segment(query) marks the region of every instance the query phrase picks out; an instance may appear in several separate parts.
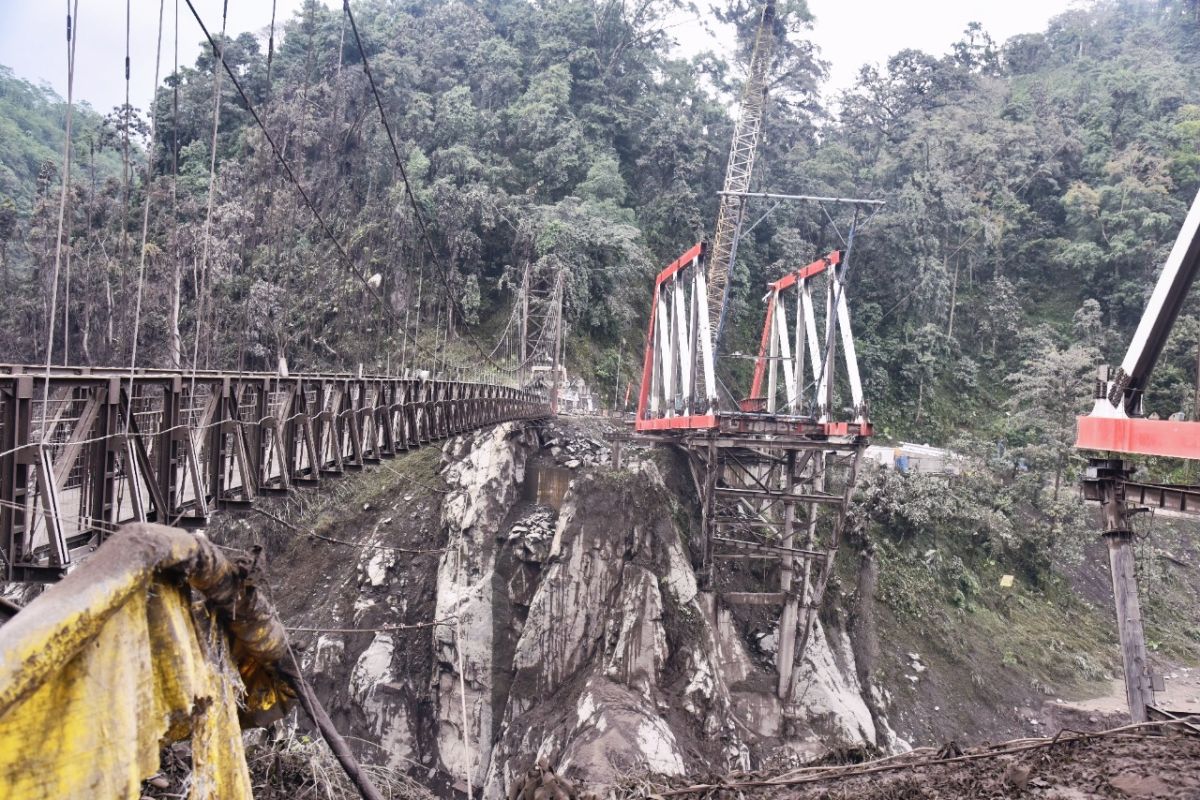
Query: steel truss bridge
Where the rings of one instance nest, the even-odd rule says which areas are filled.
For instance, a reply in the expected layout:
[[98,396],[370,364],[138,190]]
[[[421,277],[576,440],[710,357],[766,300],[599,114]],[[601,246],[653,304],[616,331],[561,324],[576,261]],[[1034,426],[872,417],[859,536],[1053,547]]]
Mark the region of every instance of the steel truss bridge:
[[[768,284],[762,333],[749,395],[735,402],[720,397],[715,366],[716,350],[706,282],[707,248],[701,242],[659,272],[652,297],[634,439],[679,447],[687,456],[699,502],[703,531],[699,577],[702,588],[725,604],[779,608],[780,636],[776,654],[777,690],[785,720],[796,712],[796,669],[811,637],[844,533],[861,458],[873,431],[862,389],[845,290],[843,253],[835,251]],[[848,400],[849,414],[841,413],[839,399]],[[748,582],[762,587],[761,591],[743,591]]]
[[261,497],[312,485],[432,442],[500,422],[541,418],[551,413],[544,396],[511,387],[465,381],[340,374],[291,374],[76,368],[41,367],[0,364],[0,581],[54,581],[123,522],[146,521],[184,527],[204,527],[215,510],[249,508]]

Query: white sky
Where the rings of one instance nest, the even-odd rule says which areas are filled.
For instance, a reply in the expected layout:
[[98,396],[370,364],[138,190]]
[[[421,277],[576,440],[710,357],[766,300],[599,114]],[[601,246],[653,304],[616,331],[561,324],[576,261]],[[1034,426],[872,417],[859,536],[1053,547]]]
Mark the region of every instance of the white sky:
[[807,0],[816,18],[814,37],[832,66],[828,91],[851,87],[861,65],[865,63],[884,63],[889,56],[902,49],[912,48],[942,56],[960,38],[968,23],[977,20],[998,44],[1017,34],[1043,31],[1051,18],[1081,3],[1070,0],[920,0],[913,2],[878,0],[854,2],[850,0]]
[[[881,63],[898,50],[914,47],[940,56],[960,37],[968,22],[979,21],[998,43],[1015,34],[1042,30],[1049,19],[1072,5],[1074,0],[921,0],[907,3],[896,0],[807,0],[817,18],[813,36],[831,66],[830,81],[825,90],[827,97],[851,85],[862,63]],[[0,63],[33,82],[47,81],[60,95],[66,95],[65,0],[0,0]],[[124,4],[118,0],[80,0],[75,95],[103,113],[124,101]],[[153,0],[131,0],[133,16],[131,27],[131,101],[144,108],[152,94],[158,3]],[[229,0],[229,31],[265,33],[271,16],[271,0]],[[682,54],[690,54],[709,48],[721,49],[729,34],[710,39],[695,21],[684,18],[672,28]],[[180,64],[193,63],[202,37],[184,2],[180,1]],[[174,53],[174,0],[165,0],[162,75],[170,73]],[[215,32],[220,26],[222,0],[193,0],[206,25]],[[277,0],[277,20],[287,19],[301,4],[301,0]],[[340,6],[339,0],[324,0],[327,5]],[[712,0],[699,0],[704,10]]]

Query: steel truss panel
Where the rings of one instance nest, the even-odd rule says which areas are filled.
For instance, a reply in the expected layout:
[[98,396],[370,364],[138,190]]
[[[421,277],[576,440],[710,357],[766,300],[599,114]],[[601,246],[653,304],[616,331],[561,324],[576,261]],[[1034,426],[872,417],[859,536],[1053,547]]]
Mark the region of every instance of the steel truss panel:
[[[765,317],[749,395],[743,406],[746,411],[776,412],[779,403],[778,392],[780,371],[785,389],[783,407],[787,413],[799,414],[808,409],[823,422],[830,418],[833,394],[831,387],[835,385],[834,362],[839,343],[854,415],[857,422],[866,423],[866,411],[845,289],[835,267],[843,262],[841,251],[835,251],[767,285]],[[824,288],[825,301],[824,340],[818,337],[813,298],[813,281],[820,276],[826,277]],[[789,327],[787,310],[790,295],[785,291],[795,288],[793,327]],[[811,367],[812,380],[806,384],[806,350]]]
[[705,252],[703,244],[696,244],[657,275],[652,302],[635,427],[639,431],[681,430],[714,427],[717,392],[703,267]]
[[194,372],[52,367],[48,379],[44,367],[0,364],[0,580],[54,580],[122,523],[137,520],[192,527],[205,525],[214,509],[251,507],[264,494],[286,492],[294,485],[316,485],[325,476],[356,470],[422,444],[503,421],[542,418],[550,413],[544,397],[514,388],[481,383],[363,375]]

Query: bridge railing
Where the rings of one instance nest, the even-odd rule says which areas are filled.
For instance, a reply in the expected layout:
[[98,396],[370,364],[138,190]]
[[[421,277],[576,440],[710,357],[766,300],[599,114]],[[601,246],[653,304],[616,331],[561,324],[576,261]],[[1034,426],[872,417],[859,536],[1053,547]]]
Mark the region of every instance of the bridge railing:
[[69,368],[52,368],[49,378],[37,367],[0,366],[0,553],[5,558],[0,580],[56,580],[78,556],[126,521],[146,521],[186,527],[205,525],[214,509],[248,507],[261,495],[277,494],[386,459],[426,443],[499,422],[544,417],[550,412],[543,396],[510,387],[474,382],[352,375],[195,372]]

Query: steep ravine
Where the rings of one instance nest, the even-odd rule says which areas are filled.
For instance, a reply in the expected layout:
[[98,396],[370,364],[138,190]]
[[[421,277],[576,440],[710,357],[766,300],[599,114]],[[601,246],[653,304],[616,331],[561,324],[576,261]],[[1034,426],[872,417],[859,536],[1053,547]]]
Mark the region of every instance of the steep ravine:
[[225,520],[211,532],[219,542],[263,546],[277,604],[291,627],[299,656],[337,724],[365,760],[402,770],[446,797],[471,787],[485,798],[500,799],[540,761],[583,788],[597,789],[640,773],[703,775],[759,767],[779,768],[846,751],[892,752],[919,744],[1006,738],[1028,732],[1039,696],[1033,677],[1006,665],[1001,679],[973,680],[978,675],[999,675],[983,664],[991,635],[966,618],[949,633],[959,645],[947,656],[941,635],[899,617],[881,602],[879,563],[865,549],[848,546],[799,672],[800,703],[785,714],[774,694],[772,616],[752,620],[699,591],[688,540],[698,531],[685,467],[670,450],[627,449],[623,470],[613,470],[600,421],[560,420],[539,425],[506,424],[421,450],[283,501],[271,511],[292,527],[260,515]]
[[[434,787],[464,791],[468,780],[488,798],[504,798],[514,779],[541,760],[580,785],[599,787],[631,774],[653,772],[674,775],[749,768],[767,759],[792,761],[837,747],[902,746],[873,719],[859,683],[853,648],[845,630],[818,631],[801,672],[806,690],[788,743],[765,652],[752,652],[729,612],[698,590],[686,542],[694,525],[676,493],[665,486],[663,471],[676,469],[668,454],[634,451],[620,471],[612,469],[602,431],[591,423],[554,423],[543,426],[504,425],[452,440],[439,453],[427,448],[335,485],[297,507],[276,509],[297,527],[329,538],[308,537],[260,516],[224,523],[214,537],[264,545],[279,607],[292,626],[305,629],[293,633],[303,661],[334,717],[367,759],[409,771]],[[569,480],[559,511],[533,502],[526,477],[547,466],[565,470]]]

